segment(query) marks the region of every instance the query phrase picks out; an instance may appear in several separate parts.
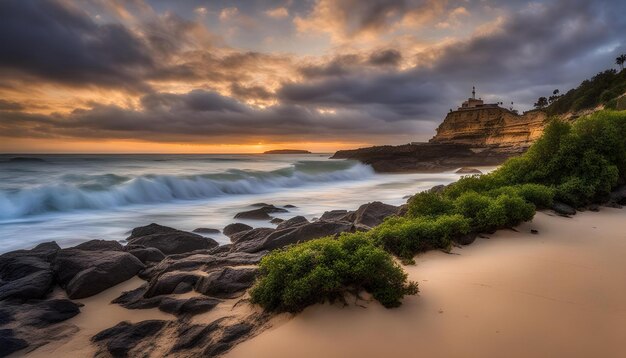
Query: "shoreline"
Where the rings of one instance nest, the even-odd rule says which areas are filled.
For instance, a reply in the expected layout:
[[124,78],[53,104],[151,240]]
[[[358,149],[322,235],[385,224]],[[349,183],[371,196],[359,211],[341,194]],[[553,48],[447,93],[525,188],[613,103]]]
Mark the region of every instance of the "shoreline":
[[[410,278],[419,281],[421,294],[405,298],[401,307],[389,310],[372,301],[364,308],[354,305],[343,307],[328,304],[311,306],[290,320],[276,323],[274,327],[235,347],[226,357],[290,357],[296,354],[300,357],[391,356],[464,357],[495,357],[505,355],[509,357],[549,357],[553,356],[586,357],[592,356],[617,357],[622,349],[621,337],[626,336],[626,289],[622,284],[626,279],[626,263],[622,259],[626,246],[626,228],[620,225],[626,217],[624,210],[602,207],[601,212],[582,212],[571,218],[552,215],[548,212],[538,212],[534,220],[519,226],[515,230],[501,230],[468,246],[453,249],[453,255],[432,251],[416,256],[416,265],[404,267]],[[532,228],[538,230],[538,234],[529,233]]]

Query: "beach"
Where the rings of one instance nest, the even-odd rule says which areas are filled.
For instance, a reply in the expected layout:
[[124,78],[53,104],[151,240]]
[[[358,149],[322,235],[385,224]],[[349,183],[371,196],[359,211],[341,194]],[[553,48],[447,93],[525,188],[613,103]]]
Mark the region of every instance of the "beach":
[[[419,282],[420,295],[405,298],[401,307],[387,310],[377,303],[361,301],[347,306],[325,304],[312,306],[292,319],[277,318],[272,328],[234,348],[226,357],[381,357],[385,356],[470,357],[623,357],[623,339],[626,335],[626,262],[623,258],[626,248],[626,211],[602,207],[600,212],[582,212],[571,218],[556,216],[550,212],[538,212],[532,222],[522,224],[514,230],[500,230],[486,239],[480,238],[472,245],[453,249],[451,254],[432,251],[416,257],[416,265],[403,266],[410,278]],[[531,234],[530,229],[538,230],[538,234]]]

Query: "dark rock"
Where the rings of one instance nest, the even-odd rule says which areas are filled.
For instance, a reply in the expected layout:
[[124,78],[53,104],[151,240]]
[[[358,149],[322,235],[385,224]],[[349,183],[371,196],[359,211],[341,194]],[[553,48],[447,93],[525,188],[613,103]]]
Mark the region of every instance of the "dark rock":
[[324,212],[320,218],[317,220],[324,221],[338,221],[345,220],[344,218],[353,212],[349,212],[346,210],[331,210],[333,211],[328,211]]
[[397,212],[396,210],[396,215],[399,216],[403,217],[404,216],[408,213],[408,204],[404,204],[399,206]]
[[103,291],[134,276],[145,267],[136,257],[126,252],[116,251],[88,251],[73,249],[65,249],[58,252],[54,262],[54,272],[60,285],[66,289],[69,298],[73,299],[80,298],[85,298]]
[[231,251],[233,245],[231,244],[224,244],[226,245],[221,245],[212,249],[207,252],[207,254],[213,255],[223,253],[227,253]]
[[113,327],[104,330],[92,337],[92,342],[105,342],[105,349],[114,357],[124,357],[128,356],[130,351],[138,345],[142,341],[147,338],[153,339],[158,332],[165,327],[168,321],[158,320],[148,320],[133,324],[126,321],[120,323]]
[[223,230],[223,234],[229,237],[230,237],[234,234],[241,232],[246,231],[253,229],[251,226],[241,223],[234,223],[226,226]]
[[79,314],[81,305],[75,303],[66,299],[51,299],[49,300],[45,300],[29,306],[26,316],[23,320],[24,320],[26,324],[40,328],[49,326],[49,325],[64,321]]
[[558,214],[562,216],[569,216],[574,215],[576,214],[576,210],[572,207],[566,204],[556,201],[553,204],[552,209]]
[[282,206],[285,208],[297,208],[297,206],[291,204],[287,204],[287,205]]
[[229,298],[236,297],[238,293],[247,289],[254,283],[258,269],[256,268],[236,268],[226,267],[209,273],[207,276],[202,276],[198,281],[195,287],[195,290],[206,295],[222,298]]
[[181,294],[189,292],[193,290],[193,285],[187,282],[180,282],[175,288],[172,293],[175,294]]
[[539,233],[538,230],[534,229],[531,229],[530,233],[531,232],[533,234],[538,234]]
[[13,322],[15,319],[13,314],[10,309],[8,309],[4,307],[0,307],[0,325],[4,325],[8,323]]
[[621,205],[626,205],[626,185],[625,185],[618,187],[611,192],[610,197],[610,202],[612,202]]
[[151,224],[147,226],[135,228],[127,240],[130,244],[140,245],[157,248],[165,255],[185,253],[190,252],[195,250],[208,249],[218,246],[218,243],[214,240],[200,235],[179,230],[155,224]]
[[454,173],[461,174],[481,174],[483,173],[479,170],[474,168],[465,167],[463,167],[459,169]]
[[0,300],[11,299],[25,300],[34,299],[39,299],[43,298],[52,290],[53,282],[53,274],[51,270],[42,270],[23,277],[19,279],[7,282],[0,286]]
[[272,206],[262,206],[260,208],[248,211],[238,213],[233,217],[236,219],[262,220],[270,220],[272,217],[268,214],[277,213],[284,213],[289,211],[283,208],[279,208]]
[[276,230],[282,230],[284,229],[296,227],[302,225],[307,224],[310,222],[303,216],[296,216],[284,221],[277,226]]
[[173,353],[188,349],[205,345],[205,342],[211,340],[212,336],[219,328],[221,319],[217,320],[208,325],[184,325],[179,328],[177,340],[171,351]]
[[357,209],[354,215],[354,220],[353,220],[355,224],[362,224],[366,225],[370,227],[374,227],[382,223],[384,219],[397,213],[398,207],[391,205],[385,204],[381,202],[374,202],[362,205]]
[[123,251],[123,246],[119,242],[110,240],[92,240],[85,242],[75,246],[71,248],[76,249],[87,251]]
[[186,272],[166,272],[151,281],[145,294],[146,299],[154,296],[173,293],[176,288],[182,283],[186,283],[193,286],[199,279],[199,275]]
[[443,193],[446,187],[446,185],[441,184],[439,185],[434,186],[428,190],[429,192],[434,193]]
[[220,355],[231,349],[235,344],[237,342],[249,335],[253,328],[253,326],[247,323],[238,323],[231,326],[226,327],[223,331],[222,336],[218,341],[211,344],[207,347],[203,353],[204,356],[212,357]]
[[159,249],[152,247],[146,248],[135,248],[128,250],[129,253],[138,258],[141,262],[145,264],[149,262],[159,262],[165,258],[165,256]]
[[338,221],[330,222],[319,220],[320,221],[299,226],[294,228],[277,231],[266,238],[262,246],[261,250],[271,250],[300,242],[303,242],[322,237],[335,235],[344,232],[351,231],[352,227],[352,223]]
[[588,206],[588,209],[593,212],[598,212],[599,210],[599,206],[596,204],[592,204]]
[[231,241],[234,243],[239,243],[249,241],[257,241],[265,238],[276,231],[272,228],[256,228],[251,230],[231,235]]
[[219,234],[220,232],[220,230],[211,228],[197,228],[192,231],[192,232],[202,234]]
[[16,337],[14,331],[10,329],[0,329],[0,357],[4,357],[9,355],[20,350],[28,347],[28,343],[24,340]]
[[51,242],[46,242],[38,244],[35,248],[32,249],[32,251],[57,251],[61,249],[59,245],[54,241],[49,241]]
[[53,256],[56,252],[47,243],[45,247],[38,246],[38,248],[31,250],[20,250],[7,253],[0,256],[0,300],[9,299],[18,299],[23,300],[44,298],[47,293],[51,291],[53,283],[53,275],[50,263],[46,260]]
[[207,297],[194,297],[187,299],[177,299],[166,297],[161,300],[159,307],[161,311],[179,316],[182,315],[195,315],[209,311],[222,301],[218,299]]
[[457,237],[454,238],[453,241],[461,245],[469,245],[473,243],[476,239],[478,234],[474,233],[471,233]]
[[279,224],[285,221],[284,219],[278,218],[273,218],[270,222],[270,223],[275,224]]

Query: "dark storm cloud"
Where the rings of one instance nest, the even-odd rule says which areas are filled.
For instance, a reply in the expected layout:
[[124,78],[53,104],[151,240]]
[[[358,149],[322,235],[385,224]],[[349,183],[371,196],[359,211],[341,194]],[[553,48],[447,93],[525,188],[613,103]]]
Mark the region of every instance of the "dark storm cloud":
[[286,84],[278,93],[280,99],[291,103],[327,106],[349,106],[353,108],[366,107],[373,103],[388,107],[388,113],[401,114],[408,116],[429,115],[432,120],[439,121],[447,109],[468,95],[472,85],[476,85],[491,97],[519,95],[523,98],[505,98],[528,104],[537,93],[519,92],[524,88],[545,86],[566,88],[597,72],[611,67],[614,54],[601,52],[609,45],[622,43],[626,24],[626,19],[616,15],[626,9],[626,5],[620,2],[557,1],[525,10],[510,17],[495,31],[447,46],[437,52],[433,63],[432,53],[422,54],[416,58],[419,64],[417,68],[399,72],[374,73],[365,77],[362,65],[351,65],[339,60],[340,66],[335,66],[334,74],[342,76],[330,76],[330,71],[309,71],[310,77],[319,77],[314,81]]
[[24,106],[21,104],[17,102],[0,99],[0,111],[4,110],[7,111],[12,111],[23,110]]
[[369,56],[368,63],[375,65],[388,65],[397,66],[400,62],[402,58],[401,52],[395,49],[389,49],[385,50],[382,50],[374,52]]
[[0,0],[0,71],[11,70],[67,84],[82,86],[92,84],[108,86],[141,87],[142,81],[140,77],[141,70],[153,66],[153,61],[147,47],[122,25],[114,24],[98,25],[85,13],[73,7],[68,7],[57,1],[39,0]]

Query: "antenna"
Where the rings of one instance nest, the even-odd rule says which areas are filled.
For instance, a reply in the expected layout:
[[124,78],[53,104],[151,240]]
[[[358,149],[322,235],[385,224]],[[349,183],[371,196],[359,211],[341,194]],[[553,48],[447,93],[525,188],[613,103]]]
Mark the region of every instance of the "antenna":
[[472,95],[472,99],[475,99],[475,86],[473,86]]

